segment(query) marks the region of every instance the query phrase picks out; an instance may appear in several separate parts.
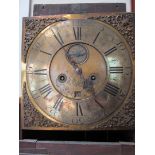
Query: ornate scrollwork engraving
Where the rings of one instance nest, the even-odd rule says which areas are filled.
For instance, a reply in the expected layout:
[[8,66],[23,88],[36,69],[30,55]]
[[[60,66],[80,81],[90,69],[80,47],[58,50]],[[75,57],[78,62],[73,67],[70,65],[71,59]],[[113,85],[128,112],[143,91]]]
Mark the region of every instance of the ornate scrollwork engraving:
[[89,19],[93,19],[101,21],[106,23],[109,24],[109,25],[114,27],[115,29],[119,31],[119,33],[123,35],[123,36],[126,40],[130,46],[130,47],[132,51],[133,59],[135,56],[135,18],[134,13],[120,13],[113,15],[97,16],[93,17],[89,17]]
[[24,18],[23,20],[25,31],[25,33],[23,35],[23,46],[24,44],[23,51],[23,56],[24,62],[26,62],[26,58],[28,50],[35,37],[46,27],[51,24],[59,21],[63,21],[67,19],[63,18]]
[[23,92],[23,97],[24,113],[24,126],[27,127],[53,127],[58,128],[63,127],[67,127],[67,125],[65,125],[53,122],[44,117],[42,114],[37,111],[37,110],[32,104],[29,98],[26,88],[26,83],[24,83]]

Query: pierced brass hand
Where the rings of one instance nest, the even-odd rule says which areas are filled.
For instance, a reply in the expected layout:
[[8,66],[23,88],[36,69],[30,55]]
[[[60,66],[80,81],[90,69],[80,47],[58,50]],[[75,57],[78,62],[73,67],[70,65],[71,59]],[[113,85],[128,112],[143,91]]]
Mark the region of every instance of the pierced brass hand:
[[77,75],[79,75],[83,77],[82,70],[75,62],[71,57],[71,55],[67,52],[65,50],[66,56],[66,57],[68,60],[70,64],[71,64]]

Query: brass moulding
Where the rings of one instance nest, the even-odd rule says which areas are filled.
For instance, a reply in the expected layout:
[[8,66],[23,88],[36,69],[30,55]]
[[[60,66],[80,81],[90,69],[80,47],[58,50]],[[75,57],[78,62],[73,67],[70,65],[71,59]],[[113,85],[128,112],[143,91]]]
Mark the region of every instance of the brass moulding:
[[23,18],[23,24],[22,73],[22,104],[21,108],[22,114],[22,129],[43,130],[104,130],[127,129],[134,129],[134,105],[135,107],[134,98],[134,13],[114,13],[112,14],[84,14],[37,17]]

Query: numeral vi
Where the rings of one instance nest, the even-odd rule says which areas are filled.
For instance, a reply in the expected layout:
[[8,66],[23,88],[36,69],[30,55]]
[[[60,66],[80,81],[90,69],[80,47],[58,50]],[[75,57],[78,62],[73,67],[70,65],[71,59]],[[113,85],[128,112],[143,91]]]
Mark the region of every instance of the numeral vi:
[[80,103],[77,102],[76,105],[76,115],[79,116],[83,116],[82,108],[80,104]]
[[63,102],[62,98],[63,100],[63,97],[61,97],[57,99],[53,107],[55,109],[59,111],[60,111],[61,106]]

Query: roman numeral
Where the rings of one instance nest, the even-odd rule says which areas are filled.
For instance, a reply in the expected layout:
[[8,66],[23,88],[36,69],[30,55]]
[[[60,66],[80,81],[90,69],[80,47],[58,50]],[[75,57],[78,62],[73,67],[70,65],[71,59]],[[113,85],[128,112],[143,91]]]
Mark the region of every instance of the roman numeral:
[[98,32],[93,42],[94,45],[96,41],[102,31],[104,31],[104,27],[100,32]]
[[116,96],[119,91],[119,88],[109,83],[107,83],[105,87],[104,91],[114,96]]
[[76,115],[79,116],[83,116],[82,108],[81,107],[80,103],[76,102]]
[[94,45],[96,41],[100,33],[100,31],[96,36],[93,42]]
[[59,111],[60,111],[61,106],[63,102],[62,98],[63,100],[63,97],[59,97],[61,98],[58,98],[53,107],[55,109]]
[[47,69],[38,69],[40,70],[35,70],[34,69],[33,74],[38,75],[47,75]]
[[107,56],[113,52],[117,50],[117,48],[115,46],[111,48],[105,52],[104,53],[105,56]]
[[52,54],[49,53],[42,50],[40,50],[40,52],[51,56]]
[[38,70],[34,70],[33,73],[37,75],[47,75],[47,69],[42,69]]
[[74,37],[75,35],[75,40],[81,40],[81,27],[73,27]]
[[94,99],[97,104],[103,109],[104,109],[104,107],[100,102],[95,99]]
[[39,90],[42,96],[43,94],[44,98],[48,96],[52,91],[52,89],[50,85],[48,84],[46,84],[46,85],[40,88]]
[[47,75],[47,69],[37,69],[39,70],[35,70],[28,72],[27,73],[27,74],[31,74],[40,75]]
[[113,73],[123,73],[123,67],[110,67],[109,72],[110,70],[111,75]]
[[62,47],[64,43],[60,34],[58,30],[56,34],[51,28],[51,30],[55,38]]

